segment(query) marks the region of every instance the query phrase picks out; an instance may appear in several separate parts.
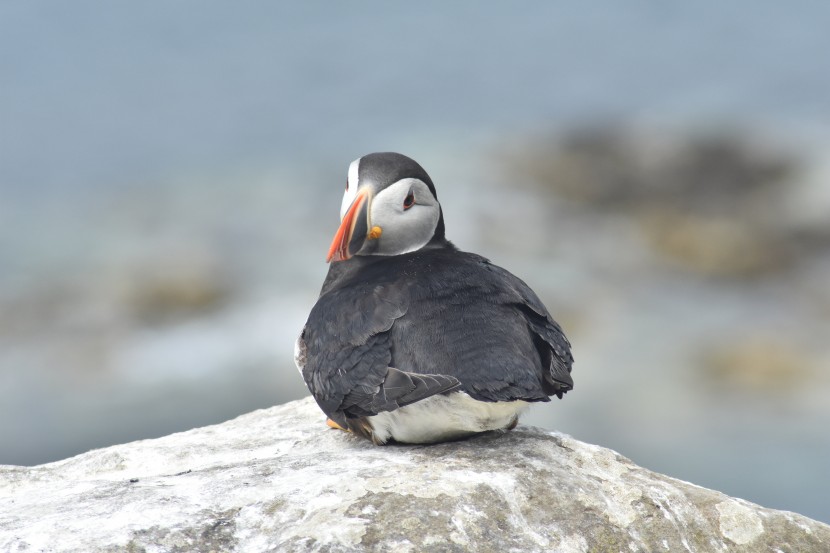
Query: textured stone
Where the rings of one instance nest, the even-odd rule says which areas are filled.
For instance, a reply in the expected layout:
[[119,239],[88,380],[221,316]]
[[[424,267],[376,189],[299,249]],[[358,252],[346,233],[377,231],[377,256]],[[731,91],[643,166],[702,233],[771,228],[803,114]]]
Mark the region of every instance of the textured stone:
[[669,551],[826,552],[830,546],[830,527],[797,514],[767,509],[643,469],[615,452],[559,434],[522,426],[509,433],[490,433],[465,441],[429,446],[374,446],[345,433],[328,429],[316,405],[309,399],[251,413],[220,425],[94,451],[70,459],[35,467],[0,466],[0,551],[411,551],[518,551],[607,552]]

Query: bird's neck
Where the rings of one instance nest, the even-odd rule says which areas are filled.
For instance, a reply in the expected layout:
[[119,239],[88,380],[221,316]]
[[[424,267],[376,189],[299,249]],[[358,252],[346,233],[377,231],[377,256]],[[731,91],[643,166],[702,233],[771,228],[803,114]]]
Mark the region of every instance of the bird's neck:
[[362,271],[379,266],[387,265],[391,269],[408,261],[417,261],[418,257],[444,251],[454,252],[459,250],[454,244],[442,236],[434,236],[428,243],[418,250],[404,254],[388,256],[380,255],[357,255],[345,260],[331,263],[320,293],[322,295],[344,283],[356,278]]

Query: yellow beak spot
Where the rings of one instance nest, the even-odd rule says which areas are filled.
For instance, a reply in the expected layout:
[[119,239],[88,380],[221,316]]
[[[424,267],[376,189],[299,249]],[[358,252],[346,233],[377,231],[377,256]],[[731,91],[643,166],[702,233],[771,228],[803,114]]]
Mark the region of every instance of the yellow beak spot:
[[381,236],[382,232],[382,228],[378,226],[374,226],[370,231],[368,234],[367,238],[370,239],[377,239]]

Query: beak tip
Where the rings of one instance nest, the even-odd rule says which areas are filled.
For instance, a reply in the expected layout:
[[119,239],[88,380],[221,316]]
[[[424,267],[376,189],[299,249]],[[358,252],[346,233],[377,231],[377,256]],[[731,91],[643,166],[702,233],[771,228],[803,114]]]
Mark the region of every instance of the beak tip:
[[347,259],[347,258],[339,248],[332,248],[328,253],[326,257],[326,263],[331,263]]

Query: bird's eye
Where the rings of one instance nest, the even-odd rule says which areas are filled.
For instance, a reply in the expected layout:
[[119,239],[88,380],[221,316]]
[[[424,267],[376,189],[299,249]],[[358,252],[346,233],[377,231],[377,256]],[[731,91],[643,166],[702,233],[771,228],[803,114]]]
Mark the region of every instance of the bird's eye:
[[345,189],[347,193],[349,189],[349,182],[347,177]]
[[415,201],[414,193],[410,191],[409,193],[404,200],[403,205],[404,210],[411,208]]

